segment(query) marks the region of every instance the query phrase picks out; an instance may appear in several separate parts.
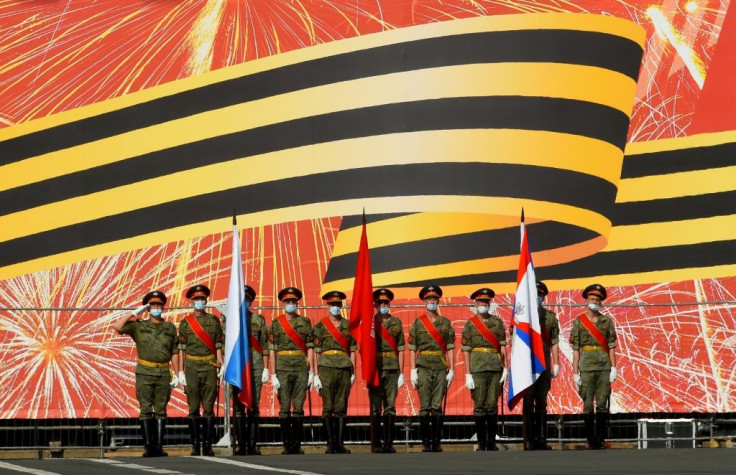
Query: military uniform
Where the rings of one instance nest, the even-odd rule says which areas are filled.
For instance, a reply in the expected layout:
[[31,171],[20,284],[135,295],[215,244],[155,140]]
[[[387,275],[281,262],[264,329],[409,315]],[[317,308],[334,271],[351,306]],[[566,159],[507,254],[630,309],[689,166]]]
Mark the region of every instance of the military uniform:
[[[275,374],[279,382],[278,396],[280,407],[279,416],[284,446],[284,453],[290,454],[301,453],[301,444],[303,433],[304,404],[309,383],[309,358],[287,333],[277,317],[272,321],[269,337],[269,349],[275,353]],[[296,315],[290,320],[285,316],[298,337],[305,345],[308,350],[314,348],[312,326],[310,320],[302,315]],[[279,300],[283,301],[290,298],[301,299],[303,293],[298,289],[291,287],[279,291]]]
[[[487,312],[483,315],[478,315],[477,320],[482,325],[495,337],[501,348],[497,348],[484,335],[472,321],[466,322],[462,333],[461,350],[469,356],[469,363],[466,356],[466,363],[474,384],[471,394],[474,404],[473,412],[477,433],[479,450],[497,450],[495,441],[497,432],[498,414],[498,400],[502,394],[501,378],[505,367],[504,360],[506,341],[506,331],[501,318]],[[482,288],[471,295],[471,299],[488,304],[495,295],[492,289]]]
[[[379,373],[379,387],[368,386],[373,429],[372,452],[395,453],[393,446],[395,421],[396,414],[395,403],[399,386],[398,383],[402,365],[399,363],[405,349],[405,342],[402,321],[388,313],[379,313],[378,317],[381,324],[392,338],[398,354],[394,350],[390,343],[383,336],[383,332],[377,332],[378,345],[377,352],[377,369]],[[377,307],[383,302],[387,304],[393,300],[394,294],[388,289],[378,289],[372,294]],[[382,409],[384,418],[383,423],[383,445],[381,448],[380,433]]]
[[[191,455],[199,455],[199,433],[200,405],[202,408],[204,419],[202,438],[203,455],[214,455],[211,447],[215,432],[214,405],[219,384],[218,377],[218,370],[219,366],[217,354],[223,346],[224,336],[220,320],[212,314],[204,312],[200,315],[193,314],[181,321],[179,327],[179,348],[182,353],[185,374],[187,383],[186,392],[189,411],[188,416],[191,431],[193,451]],[[186,295],[192,300],[203,297],[209,297],[210,293],[209,289],[201,284],[189,289]],[[197,323],[214,344],[215,352],[198,336],[196,325]]]
[[[170,399],[172,377],[169,363],[178,352],[177,343],[176,327],[170,322],[155,323],[150,320],[133,319],[126,322],[118,333],[131,336],[136,345],[139,360],[135,370],[136,378],[136,396],[140,409],[139,417],[146,451],[143,456],[154,456],[165,455],[162,449],[167,414],[166,407]],[[166,304],[167,297],[161,292],[153,291],[144,296],[143,305],[154,303]]]
[[[263,383],[262,374],[265,367],[263,360],[268,358],[268,330],[265,318],[260,314],[248,310],[247,315],[251,336],[251,340],[257,342],[261,348],[260,352],[253,344],[250,348],[251,354],[252,376],[254,384],[254,390],[252,408],[246,411],[246,406],[238,399],[239,391],[233,387],[233,405],[235,412],[235,421],[237,445],[236,455],[261,455],[260,451],[257,446],[259,415],[259,405]],[[244,292],[249,305],[256,299],[256,291],[246,284]]]
[[[348,321],[342,317],[337,323],[329,317],[315,324],[313,335],[314,349],[318,356],[319,378],[322,386],[319,393],[323,401],[323,426],[326,432],[327,446],[326,453],[351,453],[344,446],[344,439],[346,423],[347,406],[354,370],[351,353],[357,350],[357,344],[351,334]],[[337,304],[334,308],[342,308],[342,302],[346,297],[344,293],[337,291],[331,291],[322,297],[327,304]],[[326,325],[331,325],[344,337],[349,347],[345,348],[334,337]]]
[[[419,417],[423,443],[423,451],[441,451],[440,440],[442,435],[443,413],[443,402],[447,387],[447,378],[449,369],[446,352],[454,348],[455,333],[450,320],[438,314],[434,322],[429,322],[439,333],[447,346],[444,350],[431,335],[427,327],[419,318],[415,320],[410,330],[408,339],[409,350],[417,352],[416,361],[418,376],[417,388],[420,404]],[[437,285],[424,287],[419,293],[421,301],[434,296],[438,298],[442,295],[441,288]]]
[[[547,414],[547,396],[551,387],[553,364],[551,353],[552,347],[559,344],[559,324],[554,312],[547,309],[540,305],[538,310],[540,325],[542,330],[546,369],[541,373],[536,381],[523,397],[523,413],[527,429],[527,436],[525,442],[525,449],[550,449],[546,442]],[[536,282],[538,296],[544,298],[549,292],[544,282]]]
[[[573,323],[570,335],[570,342],[573,352],[579,352],[579,367],[581,383],[579,392],[584,404],[584,416],[588,441],[590,448],[603,448],[608,417],[611,388],[610,376],[612,367],[609,355],[594,336],[588,331],[582,322],[583,316],[579,316]],[[599,313],[596,322],[589,320],[602,335],[610,349],[616,348],[616,334],[613,318]],[[606,290],[597,283],[586,288],[583,292],[583,297],[587,298],[589,294],[600,295],[601,302],[606,296]]]

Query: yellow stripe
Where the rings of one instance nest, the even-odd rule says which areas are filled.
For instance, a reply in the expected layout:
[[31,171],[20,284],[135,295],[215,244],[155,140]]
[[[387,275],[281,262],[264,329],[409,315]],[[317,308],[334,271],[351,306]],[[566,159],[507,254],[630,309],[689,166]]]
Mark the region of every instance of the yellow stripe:
[[[625,152],[626,156],[633,156],[645,154],[651,154],[659,152],[679,150],[702,147],[707,147],[736,142],[736,131],[728,131],[724,132],[699,134],[691,136],[641,142],[634,142],[627,144]],[[640,157],[639,160],[647,160]]]
[[736,215],[723,216],[677,221],[613,227],[610,234],[609,244],[602,252],[608,252],[632,249],[641,249],[683,245],[699,244],[705,241],[710,242],[732,240],[736,239]]
[[635,202],[691,196],[730,191],[736,190],[736,166],[726,167],[642,177],[621,180],[619,184],[619,190],[616,203]]

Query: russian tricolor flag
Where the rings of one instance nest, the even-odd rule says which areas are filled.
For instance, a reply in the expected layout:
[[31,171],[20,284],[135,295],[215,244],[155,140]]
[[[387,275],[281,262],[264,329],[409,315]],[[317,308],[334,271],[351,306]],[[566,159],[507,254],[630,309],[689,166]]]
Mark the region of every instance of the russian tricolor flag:
[[509,379],[508,406],[510,411],[522,397],[526,390],[532,386],[542,372],[546,369],[542,336],[538,311],[536,283],[536,279],[524,221],[524,213],[522,209],[521,220],[521,245],[520,260],[517,281],[517,289],[513,311],[513,324],[515,329],[512,341],[512,350]]
[[235,217],[233,217],[232,258],[232,263],[226,313],[224,368],[224,378],[226,382],[236,387],[240,390],[238,398],[247,408],[252,408],[253,394],[252,364],[249,338],[250,334],[247,318],[247,303],[245,299],[241,252],[239,235]]

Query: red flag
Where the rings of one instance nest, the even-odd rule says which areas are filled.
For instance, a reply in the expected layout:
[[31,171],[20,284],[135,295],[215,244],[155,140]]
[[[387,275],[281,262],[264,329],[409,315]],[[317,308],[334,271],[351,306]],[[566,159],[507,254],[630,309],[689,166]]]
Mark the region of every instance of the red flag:
[[369,249],[367,239],[365,213],[364,213],[361,239],[358,254],[351,308],[349,318],[349,323],[351,332],[360,346],[362,376],[369,386],[375,387],[379,385],[379,379],[376,362],[376,337],[377,319],[374,309],[372,293],[372,278]]

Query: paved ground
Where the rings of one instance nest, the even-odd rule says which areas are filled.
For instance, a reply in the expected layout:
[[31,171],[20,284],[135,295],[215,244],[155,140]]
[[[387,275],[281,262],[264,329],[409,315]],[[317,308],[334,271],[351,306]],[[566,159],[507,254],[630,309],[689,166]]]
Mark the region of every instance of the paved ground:
[[640,474],[664,473],[671,474],[713,473],[735,473],[736,449],[651,449],[646,450],[568,451],[526,452],[520,451],[481,452],[403,453],[392,455],[362,453],[347,455],[310,454],[301,456],[289,456],[273,455],[257,457],[200,457],[174,456],[153,459],[113,457],[103,459],[87,458],[0,461],[0,473],[31,473],[37,475],[67,474],[82,475],[86,474],[127,475],[149,473],[178,474],[270,473],[305,474],[348,474],[353,475],[395,473],[408,473],[421,475],[467,473],[517,473],[584,474],[615,473]]

